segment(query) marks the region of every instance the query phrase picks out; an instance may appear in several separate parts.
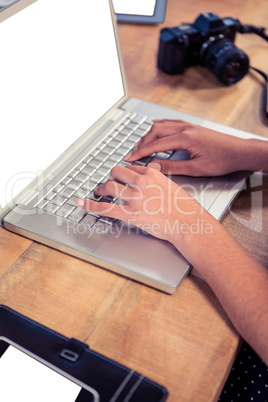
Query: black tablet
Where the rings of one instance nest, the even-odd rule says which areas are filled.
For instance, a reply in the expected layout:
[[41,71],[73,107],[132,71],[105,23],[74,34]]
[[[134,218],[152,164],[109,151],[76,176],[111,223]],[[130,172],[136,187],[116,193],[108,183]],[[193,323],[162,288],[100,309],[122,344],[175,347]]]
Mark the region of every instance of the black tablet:
[[154,24],[163,23],[165,19],[167,3],[167,0],[113,0],[113,3],[118,23],[119,22],[141,23],[148,24]]
[[88,345],[73,338],[68,338],[32,320],[5,306],[0,305],[0,401],[11,402],[17,401],[38,402],[120,402],[124,401],[133,402],[162,402],[166,401],[168,394],[165,388],[133,370],[114,361],[90,349]]

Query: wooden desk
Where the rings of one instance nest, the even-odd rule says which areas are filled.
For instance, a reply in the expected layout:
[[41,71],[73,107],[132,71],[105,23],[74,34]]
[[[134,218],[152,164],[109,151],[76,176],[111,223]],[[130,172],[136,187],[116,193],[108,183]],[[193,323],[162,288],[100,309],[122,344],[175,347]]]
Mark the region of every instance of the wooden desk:
[[[134,369],[167,387],[170,394],[168,402],[189,401],[216,401],[220,393],[236,354],[241,340],[226,316],[213,292],[195,270],[185,279],[177,294],[170,296],[19,236],[0,228],[0,302],[69,337],[75,337],[89,344],[91,348]],[[160,26],[121,25],[119,30],[131,97],[135,96],[170,107],[265,136],[268,130],[261,120],[260,110],[261,80],[257,76],[250,74],[233,87],[222,87],[211,73],[200,67],[190,68],[181,76],[168,76],[156,69],[155,62]],[[264,264],[268,266],[267,238],[268,234],[268,176],[258,175],[246,190],[241,193],[234,206],[223,222],[229,231]],[[221,2],[188,0],[184,2],[169,0],[165,26],[174,26],[184,22],[193,22],[200,12],[213,10],[222,17],[227,16],[238,18],[243,22],[268,27],[268,0],[226,0]],[[253,65],[268,72],[267,56],[268,43],[254,35],[238,35],[236,44],[250,56]]]

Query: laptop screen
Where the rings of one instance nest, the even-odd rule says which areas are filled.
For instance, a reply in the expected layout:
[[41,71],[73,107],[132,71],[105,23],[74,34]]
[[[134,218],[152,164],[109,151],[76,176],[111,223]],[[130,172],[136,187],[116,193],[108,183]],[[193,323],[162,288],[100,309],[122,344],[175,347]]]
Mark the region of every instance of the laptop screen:
[[0,203],[2,207],[63,152],[107,111],[124,96],[124,91],[108,0],[89,1],[85,0],[74,1],[68,0],[39,0],[28,7],[0,23],[1,55],[0,77],[1,81],[0,102],[0,128],[2,147],[0,162]]

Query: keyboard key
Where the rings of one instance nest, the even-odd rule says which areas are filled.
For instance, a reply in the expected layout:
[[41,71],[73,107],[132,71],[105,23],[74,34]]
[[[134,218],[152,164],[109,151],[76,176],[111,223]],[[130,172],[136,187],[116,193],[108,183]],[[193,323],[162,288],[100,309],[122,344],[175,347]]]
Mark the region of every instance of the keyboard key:
[[61,191],[61,190],[64,186],[64,185],[60,183],[61,184],[59,184],[52,190],[57,193],[60,191]]
[[88,190],[81,188],[79,188],[78,191],[77,190],[74,194],[74,197],[79,198],[85,198],[88,194]]
[[76,176],[75,180],[79,181],[81,183],[85,182],[88,178],[88,175],[84,174],[84,171],[82,174],[81,172]]
[[64,185],[62,186],[66,186],[66,185],[70,180],[71,182],[71,177],[68,176],[63,179],[62,180],[60,184]]
[[94,193],[94,191],[93,191],[91,192],[90,192],[86,198],[90,199],[94,201],[99,201],[102,197],[103,196],[99,196]]
[[46,211],[54,214],[58,209],[59,207],[57,205],[53,204],[50,202],[46,204],[43,209],[44,210]]
[[87,166],[88,164],[94,157],[94,155],[91,155],[91,154],[87,156],[83,159],[82,163],[85,163]]
[[76,169],[81,171],[81,170],[87,166],[87,163],[83,162],[81,162],[76,168]]
[[48,202],[47,200],[43,199],[41,201],[40,200],[36,206],[37,208],[42,209],[43,209]]
[[116,141],[122,142],[126,139],[126,135],[125,135],[121,133],[117,134],[116,138],[115,136]]
[[107,232],[111,229],[112,225],[109,223],[99,220],[92,226],[92,230],[93,229],[100,232],[105,233],[109,233]]
[[66,204],[68,204],[72,206],[76,206],[75,207],[77,206],[75,202],[77,198],[81,198],[79,197],[73,196],[69,198],[66,202]]
[[108,160],[105,162],[104,163],[102,166],[105,168],[109,169],[110,171],[116,164],[116,162],[109,159],[110,160]]
[[114,197],[110,196],[103,196],[100,201],[100,202],[113,203],[114,199]]
[[57,194],[53,191],[50,191],[45,197],[44,199],[48,201],[51,201],[56,195]]
[[127,155],[129,153],[129,149],[122,146],[123,147],[121,147],[115,152],[118,154],[123,156],[123,157]]
[[133,134],[127,139],[130,141],[135,143],[139,141],[140,140],[140,136],[138,136],[134,134]]
[[107,176],[107,175],[110,171],[110,169],[102,165],[98,170],[98,174],[99,172],[103,177]]
[[163,159],[161,160],[168,159],[170,158],[170,154],[166,152],[159,152],[157,153],[156,153],[152,160],[159,159]]
[[144,130],[140,128],[139,127],[136,131],[135,129],[134,135],[141,137],[143,137],[147,132],[147,130]]
[[136,129],[138,126],[138,124],[132,121],[131,122],[127,124],[126,128],[132,131]]
[[56,212],[56,215],[58,215],[65,218],[68,217],[69,214],[72,213],[75,208],[75,206],[72,206],[68,204],[65,204],[59,208]]
[[132,122],[140,124],[147,118],[143,115],[138,113],[132,118]]
[[91,228],[97,221],[98,219],[98,215],[88,214],[81,220],[81,222],[80,223],[87,226]]
[[123,144],[125,148],[127,148],[129,151],[133,148],[134,142],[129,140],[126,140]]
[[81,172],[86,175],[89,176],[95,172],[96,168],[89,166],[85,166],[87,167],[83,168]]
[[[133,133],[133,129],[131,129],[127,127],[125,127],[121,132],[120,138],[122,142],[123,141],[129,136],[130,136],[131,133]],[[122,139],[122,135],[124,136]],[[118,137],[117,135],[116,140]]]
[[100,219],[101,222],[104,222],[112,225],[116,220],[115,218],[101,216]]
[[128,166],[132,164],[133,163],[130,163],[126,161],[122,160],[117,166],[127,167]]
[[88,192],[92,191],[96,186],[96,183],[92,181],[88,180],[86,182],[82,184],[81,188],[88,190]]
[[152,123],[148,123],[144,122],[145,123],[141,124],[140,128],[145,131],[148,132],[150,129],[152,125]]
[[79,207],[77,207],[77,209],[76,207],[68,217],[69,219],[78,223],[79,222],[80,222],[86,213],[86,211],[85,211]]
[[66,200],[66,198],[61,196],[57,194],[52,200],[51,202],[56,205],[59,206],[63,205]]
[[71,189],[72,190],[77,191],[78,189],[81,185],[81,183],[80,182],[75,180],[71,180],[67,185],[67,187]]
[[91,181],[96,183],[96,184],[100,183],[103,178],[103,175],[97,171],[90,177],[90,179]]
[[109,155],[114,152],[114,149],[112,148],[107,150],[107,151],[106,153],[106,148],[104,149],[97,154],[94,159],[95,160],[103,162],[104,161],[107,159],[108,159]]
[[95,168],[95,171],[97,169],[102,165],[103,161],[104,160],[100,160],[96,159],[96,157],[90,162],[90,166],[93,168]]
[[[103,149],[102,153],[105,154],[111,155],[109,154],[112,154],[113,153],[115,149],[114,148],[113,146],[109,145],[110,146],[107,146]],[[106,155],[106,159],[107,157],[107,155]],[[103,157],[102,160],[104,159]],[[99,158],[99,155],[98,156]]]
[[62,189],[58,194],[58,195],[68,198],[72,196],[74,192],[75,191],[70,188],[66,187]]
[[79,170],[77,169],[75,169],[71,171],[68,175],[69,177],[74,178],[79,174]]
[[115,152],[112,156],[111,154],[110,160],[115,162],[118,163],[123,159],[123,158],[122,154],[120,154],[116,152],[116,154]]
[[111,146],[115,149],[116,149],[121,145],[121,141],[116,141],[118,140],[114,139],[108,144]]

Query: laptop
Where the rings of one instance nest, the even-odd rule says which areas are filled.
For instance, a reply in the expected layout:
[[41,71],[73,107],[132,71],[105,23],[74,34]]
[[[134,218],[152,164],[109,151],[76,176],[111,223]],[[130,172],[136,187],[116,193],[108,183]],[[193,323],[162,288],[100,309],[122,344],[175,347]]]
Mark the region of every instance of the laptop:
[[[94,198],[94,187],[107,179],[112,166],[121,162],[136,141],[148,132],[154,118],[183,119],[199,125],[247,138],[253,135],[137,99],[128,97],[112,5],[109,0],[88,1],[52,0],[20,0],[0,12],[1,57],[0,126],[2,149],[0,161],[1,221],[5,228],[9,230],[114,272],[170,294],[174,293],[183,279],[190,271],[190,265],[172,245],[151,236],[133,226],[127,226],[123,222],[88,214],[75,205],[75,199],[82,197]],[[173,180],[186,188],[218,219],[222,217],[244,184],[246,173],[240,172],[228,176],[213,178],[197,178],[173,176]],[[176,159],[188,157],[184,152],[178,151],[167,156]],[[117,202],[113,199],[105,201]]]
[[113,4],[117,19],[118,22],[139,23],[150,24],[154,24],[163,23],[165,19],[166,12],[167,0],[113,0]]

